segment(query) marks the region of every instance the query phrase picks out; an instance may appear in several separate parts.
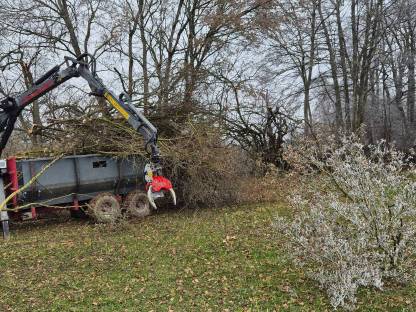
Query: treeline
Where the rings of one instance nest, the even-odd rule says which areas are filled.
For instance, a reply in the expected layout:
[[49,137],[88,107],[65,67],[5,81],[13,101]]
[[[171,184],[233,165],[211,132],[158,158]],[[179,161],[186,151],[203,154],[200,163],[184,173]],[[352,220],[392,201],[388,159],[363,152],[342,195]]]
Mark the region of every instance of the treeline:
[[[382,139],[396,143],[403,148],[413,147],[416,127],[415,110],[416,3],[410,0],[392,1],[379,0],[321,1],[234,0],[230,1],[212,0],[24,0],[18,1],[0,0],[0,80],[3,94],[13,94],[30,87],[35,79],[68,55],[77,56],[84,52],[92,53],[98,60],[99,74],[108,85],[132,96],[135,104],[154,120],[164,136],[171,137],[180,134],[186,122],[208,122],[223,131],[228,143],[236,143],[250,154],[267,162],[282,166],[282,147],[294,131],[308,136],[323,128],[336,135],[360,130],[367,144]],[[95,116],[112,116],[114,112],[102,101],[87,97],[85,85],[69,84],[39,100],[24,112],[19,121],[18,141],[29,146],[39,146],[53,140],[53,133],[62,129],[62,120]]]
[[365,127],[367,140],[372,143],[380,139],[390,142],[394,141],[402,147],[414,146],[415,110],[416,3],[412,1],[357,1],[281,1],[277,13],[282,16],[282,22],[268,33],[274,45],[270,55],[278,57],[274,60],[283,64],[282,69],[290,71],[302,81],[300,88],[303,92],[303,115],[305,123],[305,132],[311,131],[316,123],[331,125],[336,132],[350,132]]

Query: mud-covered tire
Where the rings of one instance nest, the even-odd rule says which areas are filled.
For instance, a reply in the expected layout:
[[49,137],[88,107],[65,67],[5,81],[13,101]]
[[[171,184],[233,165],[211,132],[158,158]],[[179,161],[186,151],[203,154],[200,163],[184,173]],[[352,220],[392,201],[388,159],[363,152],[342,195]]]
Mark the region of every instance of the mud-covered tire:
[[128,193],[123,203],[123,208],[128,216],[136,218],[143,218],[151,214],[152,210],[151,211],[150,205],[146,193],[141,191],[137,190]]
[[116,197],[112,194],[108,193],[99,194],[89,202],[88,215],[95,221],[101,223],[111,223],[117,221],[121,216],[121,209],[120,204]]

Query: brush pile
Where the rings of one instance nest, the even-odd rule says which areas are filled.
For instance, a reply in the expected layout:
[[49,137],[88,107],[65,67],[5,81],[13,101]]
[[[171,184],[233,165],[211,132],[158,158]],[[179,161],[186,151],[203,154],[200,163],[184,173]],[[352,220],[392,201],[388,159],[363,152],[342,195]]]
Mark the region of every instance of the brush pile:
[[59,121],[59,127],[50,126],[46,129],[42,131],[42,137],[44,142],[36,147],[18,152],[16,156],[21,158],[42,157],[52,156],[64,154],[66,155],[81,154],[95,154],[110,155],[116,157],[124,157],[131,155],[145,156],[143,138],[127,124],[124,120],[101,118],[86,118],[82,119],[68,119]]
[[[239,149],[225,144],[221,131],[208,122],[196,124],[189,122],[180,126],[181,130],[168,137],[159,137],[159,145],[163,158],[164,175],[171,179],[177,192],[181,204],[192,208],[199,207],[212,207],[238,203],[241,198],[240,194],[243,178],[249,175],[250,168],[249,161]],[[36,148],[15,153],[19,158],[52,157],[58,155],[100,154],[120,158],[134,155],[140,157],[147,158],[148,156],[144,148],[145,143],[142,136],[130,127],[124,120],[101,118],[59,120],[59,127],[49,127],[41,132],[44,143]]]

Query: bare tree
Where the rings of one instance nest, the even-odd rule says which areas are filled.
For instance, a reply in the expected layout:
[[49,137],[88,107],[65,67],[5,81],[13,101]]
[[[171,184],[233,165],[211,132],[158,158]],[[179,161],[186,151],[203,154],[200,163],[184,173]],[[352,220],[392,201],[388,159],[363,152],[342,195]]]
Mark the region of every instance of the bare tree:
[[[313,73],[319,61],[316,56],[318,45],[317,38],[319,27],[317,22],[318,18],[318,1],[314,1],[308,2],[294,3],[290,1],[280,1],[275,4],[274,9],[274,14],[269,15],[270,22],[261,24],[267,30],[266,39],[270,45],[268,56],[273,63],[281,63],[285,58],[289,61],[285,67],[280,69],[281,72],[292,72],[302,80],[303,106],[304,129],[305,135],[309,135],[313,124],[311,102],[311,95],[313,80],[316,78]],[[295,93],[299,90],[293,90]]]

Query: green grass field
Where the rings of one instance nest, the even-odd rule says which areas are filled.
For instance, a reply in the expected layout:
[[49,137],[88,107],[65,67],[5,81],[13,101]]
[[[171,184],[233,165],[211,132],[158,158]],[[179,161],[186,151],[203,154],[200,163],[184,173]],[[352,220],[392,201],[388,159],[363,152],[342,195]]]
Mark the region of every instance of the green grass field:
[[[118,226],[96,225],[84,221],[50,222],[41,222],[14,227],[10,242],[0,242],[0,311],[285,311],[321,311],[330,310],[325,294],[319,290],[316,284],[305,277],[287,258],[289,251],[282,248],[281,239],[274,234],[271,222],[276,212],[288,213],[283,207],[270,205],[266,206],[250,206],[198,211],[173,211],[156,214],[142,221],[124,223]],[[371,290],[362,290],[359,295],[360,311],[416,311],[416,286],[400,287],[388,287],[382,292]]]

